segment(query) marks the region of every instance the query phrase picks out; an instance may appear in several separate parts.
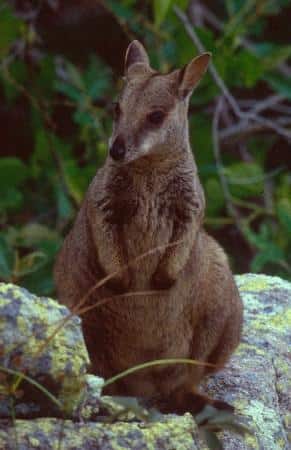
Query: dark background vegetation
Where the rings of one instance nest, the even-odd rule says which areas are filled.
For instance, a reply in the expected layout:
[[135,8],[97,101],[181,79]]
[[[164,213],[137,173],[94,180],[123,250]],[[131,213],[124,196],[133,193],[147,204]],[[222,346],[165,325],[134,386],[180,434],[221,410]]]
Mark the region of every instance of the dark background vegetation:
[[286,0],[151,1],[115,0],[104,2],[96,0],[1,0],[0,5],[0,226],[0,279],[20,284],[39,294],[53,294],[52,265],[57,251],[75,216],[91,178],[106,156],[108,139],[111,129],[111,105],[120,87],[124,54],[127,45],[134,38],[140,39],[149,51],[153,67],[164,72],[182,66],[204,48],[213,53],[213,66],[192,96],[190,111],[191,142],[207,198],[206,226],[209,232],[217,238],[228,252],[235,272],[263,272],[291,279],[291,67],[289,59],[291,54],[291,2]]

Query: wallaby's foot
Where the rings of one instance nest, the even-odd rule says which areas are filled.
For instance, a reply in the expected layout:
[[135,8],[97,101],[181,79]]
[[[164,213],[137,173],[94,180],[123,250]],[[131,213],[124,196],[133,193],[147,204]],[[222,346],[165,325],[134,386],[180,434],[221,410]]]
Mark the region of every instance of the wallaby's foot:
[[151,286],[155,289],[159,289],[157,290],[164,289],[169,289],[175,284],[176,280],[166,271],[158,268],[158,269],[154,274],[151,281]]
[[234,412],[234,407],[226,402],[219,400],[213,399],[205,395],[199,393],[194,390],[188,390],[184,389],[179,389],[171,395],[170,399],[161,405],[162,412],[166,413],[170,413],[183,414],[189,412],[194,416],[195,416],[201,413],[207,405],[211,406],[213,408],[218,411],[224,411],[233,414]]

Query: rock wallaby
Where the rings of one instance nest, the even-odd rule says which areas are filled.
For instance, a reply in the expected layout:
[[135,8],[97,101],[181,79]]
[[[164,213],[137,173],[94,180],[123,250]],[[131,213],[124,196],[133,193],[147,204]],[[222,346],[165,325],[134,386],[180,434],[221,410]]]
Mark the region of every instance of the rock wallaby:
[[[198,412],[205,398],[198,390],[198,384],[204,376],[223,366],[239,343],[242,325],[242,304],[224,251],[203,229],[205,202],[189,140],[187,115],[190,95],[207,69],[210,55],[205,53],[195,58],[183,68],[164,75],[152,69],[145,48],[137,41],[133,41],[128,47],[125,58],[125,79],[124,86],[115,107],[113,132],[109,142],[109,153],[104,166],[98,171],[89,188],[72,230],[66,238],[55,265],[55,278],[59,300],[73,309],[91,288],[86,305],[93,305],[105,298],[111,299],[101,306],[90,310],[82,316],[83,329],[94,372],[106,378],[138,364],[157,359],[176,358],[189,358],[212,364],[217,367],[182,365],[157,366],[136,372],[108,387],[107,394],[140,396],[150,399],[164,412]],[[92,289],[100,280],[111,274],[111,278],[98,289]],[[206,399],[219,407],[220,401]]]

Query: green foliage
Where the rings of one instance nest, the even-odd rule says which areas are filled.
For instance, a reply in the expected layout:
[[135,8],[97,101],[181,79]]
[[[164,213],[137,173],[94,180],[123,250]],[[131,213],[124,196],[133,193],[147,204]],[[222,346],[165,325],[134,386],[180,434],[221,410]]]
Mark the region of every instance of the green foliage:
[[0,27],[1,31],[0,38],[0,58],[4,57],[9,51],[10,47],[19,35],[21,33],[21,29],[24,28],[23,22],[17,18],[10,7],[5,3],[1,5],[0,18]]
[[157,26],[161,26],[160,25],[164,20],[171,5],[173,3],[172,0],[154,0],[153,5],[154,3],[154,10],[155,22]]
[[235,197],[243,199],[255,196],[259,196],[263,193],[264,179],[264,175],[262,167],[256,163],[247,163],[240,162],[229,164],[225,169],[225,174],[228,180],[229,185],[231,194]]
[[[12,155],[6,148],[6,140],[0,143],[5,156],[0,158],[0,279],[20,283],[38,294],[53,294],[52,266],[57,252],[77,212],[90,181],[105,159],[111,128],[110,106],[122,84],[113,74],[112,69],[93,52],[86,63],[80,63],[47,51],[32,24],[3,2],[0,8],[0,92],[3,109],[14,117],[25,111],[23,141]],[[240,232],[243,243],[250,247],[253,258],[246,261],[250,270],[267,272],[291,278],[291,179],[286,158],[267,167],[266,163],[273,154],[272,146],[277,145],[278,137],[274,130],[262,132],[221,144],[222,172],[228,187],[231,201],[238,212],[241,223]],[[224,0],[219,7],[213,5],[213,14],[218,16],[221,28],[210,25],[205,17],[195,30],[204,47],[213,54],[213,62],[220,76],[236,98],[261,100],[270,95],[279,94],[284,97],[283,108],[290,111],[291,88],[290,79],[281,66],[290,60],[291,48],[287,29],[285,41],[276,41],[271,34],[264,31],[270,18],[284,16],[289,1]],[[132,0],[108,1],[107,6],[119,24],[130,33],[143,41],[149,51],[153,67],[165,71],[182,66],[199,53],[172,9],[174,4],[186,11],[188,0],[154,0],[145,4]],[[190,114],[190,133],[193,150],[206,195],[206,221],[209,231],[228,236],[222,243],[230,242],[226,250],[234,260],[235,270],[239,271],[247,264],[241,264],[242,255],[235,260],[231,235],[237,231],[237,224],[230,214],[214,154],[212,130],[213,112],[220,89],[209,73],[202,80],[191,99]],[[219,120],[220,129],[234,124],[236,118],[229,112]],[[267,117],[272,121],[275,113],[270,110]],[[283,126],[289,115],[283,113]],[[21,120],[16,125],[21,128]]]
[[23,195],[21,191],[21,188],[25,180],[29,176],[28,169],[23,163],[22,161],[16,158],[0,158],[0,188],[1,192],[0,203],[0,210],[5,211],[11,210],[15,210],[19,209],[22,205],[23,201]]
[[265,79],[275,91],[289,99],[291,99],[291,80],[278,74],[275,74],[271,73],[267,75],[266,74]]

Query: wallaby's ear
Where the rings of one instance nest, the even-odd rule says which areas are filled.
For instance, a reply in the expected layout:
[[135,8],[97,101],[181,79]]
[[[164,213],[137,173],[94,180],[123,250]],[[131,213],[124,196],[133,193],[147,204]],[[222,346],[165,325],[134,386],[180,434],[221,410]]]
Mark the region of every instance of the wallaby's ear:
[[133,40],[129,45],[126,52],[125,59],[125,75],[127,75],[129,71],[135,64],[139,63],[148,68],[149,68],[149,59],[146,51],[142,44],[137,40]]
[[206,71],[208,66],[211,55],[211,53],[203,53],[195,58],[180,71],[179,77],[179,81],[178,92],[180,97],[183,98],[187,97],[193,90],[196,86]]

